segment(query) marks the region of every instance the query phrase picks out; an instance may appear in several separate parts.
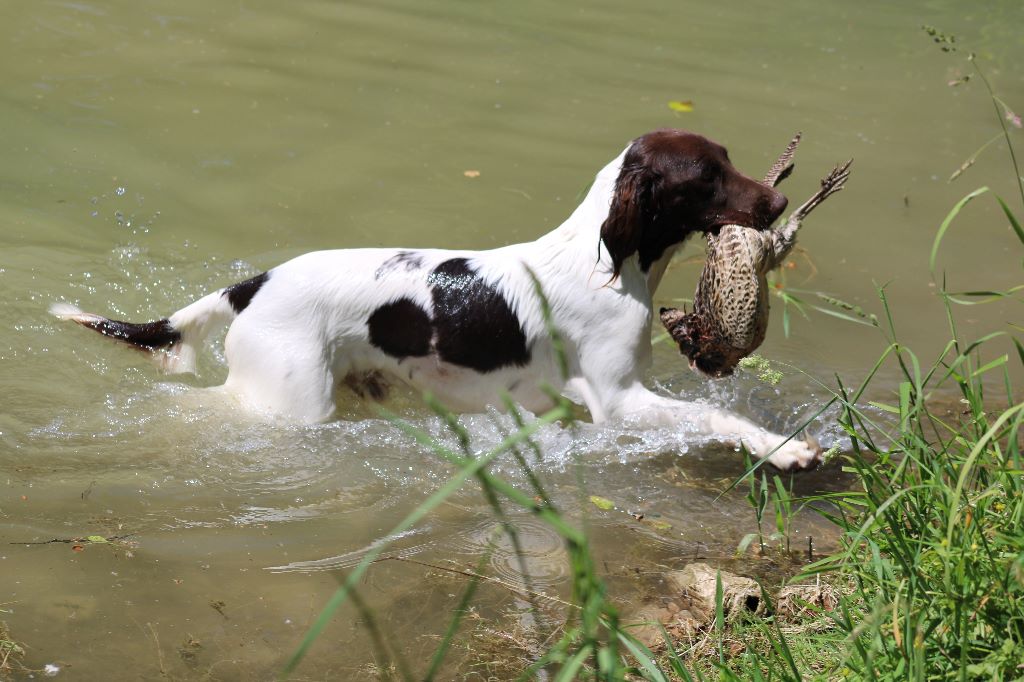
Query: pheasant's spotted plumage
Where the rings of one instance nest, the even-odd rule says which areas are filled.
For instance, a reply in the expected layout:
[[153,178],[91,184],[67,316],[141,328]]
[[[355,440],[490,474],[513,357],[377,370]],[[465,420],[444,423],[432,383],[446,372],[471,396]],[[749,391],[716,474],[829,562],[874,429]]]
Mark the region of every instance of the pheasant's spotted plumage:
[[[806,202],[793,212],[782,227],[762,230],[726,224],[716,232],[707,234],[707,260],[698,283],[692,313],[683,313],[675,309],[662,309],[661,320],[684,354],[699,368],[716,375],[728,374],[742,358],[754,351],[764,340],[768,322],[769,305],[767,273],[782,263],[795,243],[796,233],[803,219],[826,198],[842,188],[848,176],[851,161],[835,168],[821,183],[821,188]],[[765,178],[764,183],[773,187],[792,170],[791,158],[801,136],[797,135]]]

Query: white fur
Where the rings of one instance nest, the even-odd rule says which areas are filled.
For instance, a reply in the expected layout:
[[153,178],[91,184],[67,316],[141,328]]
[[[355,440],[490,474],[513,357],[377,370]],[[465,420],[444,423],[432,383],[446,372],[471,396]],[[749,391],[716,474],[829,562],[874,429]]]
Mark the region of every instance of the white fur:
[[[221,289],[176,312],[168,319],[183,336],[164,363],[169,371],[193,371],[197,344],[218,325],[231,321],[225,348],[230,370],[224,387],[256,409],[305,422],[325,421],[335,413],[335,388],[350,374],[380,371],[421,391],[429,391],[453,409],[476,412],[490,405],[500,406],[505,391],[530,411],[542,411],[552,403],[541,387],[547,384],[586,405],[595,422],[623,418],[661,426],[688,424],[728,442],[745,444],[753,453],[784,469],[809,467],[818,461],[815,447],[767,431],[738,416],[707,406],[655,394],[642,384],[651,360],[652,296],[676,247],[672,247],[644,274],[635,255],[628,258],[615,279],[607,250],[597,248],[625,151],[600,171],[584,201],[560,227],[535,241],[486,251],[415,250],[424,263],[415,273],[398,268],[379,280],[373,275],[397,249],[352,249],[308,253],[274,268],[256,296],[237,318]],[[531,360],[524,366],[508,366],[485,373],[443,362],[433,355],[398,360],[369,343],[367,319],[379,307],[404,296],[431,310],[431,294],[424,275],[446,259],[467,257],[477,273],[501,293],[518,317],[531,349]],[[570,376],[563,381],[527,268],[536,274],[549,300],[553,320],[564,339]],[[86,314],[71,306],[54,306],[51,311],[67,320]]]

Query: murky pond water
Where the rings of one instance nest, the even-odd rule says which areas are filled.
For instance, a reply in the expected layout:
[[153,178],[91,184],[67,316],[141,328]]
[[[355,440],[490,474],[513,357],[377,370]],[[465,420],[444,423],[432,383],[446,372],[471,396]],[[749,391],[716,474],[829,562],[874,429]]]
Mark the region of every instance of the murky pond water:
[[[983,183],[1012,198],[1006,154],[997,142],[952,188],[944,180],[999,129],[980,86],[947,87],[968,68],[962,56],[942,55],[918,28],[935,23],[979,52],[998,91],[1021,107],[1024,10],[1018,2],[932,2],[913,8],[887,3],[641,3],[272,2],[11,2],[0,6],[0,122],[0,289],[4,297],[0,343],[0,617],[28,647],[27,666],[55,663],[74,679],[270,678],[278,671],[349,566],[451,474],[451,469],[368,406],[351,404],[340,421],[314,427],[251,423],[196,389],[220,383],[227,372],[218,343],[206,351],[197,378],[162,378],[141,356],[50,319],[46,305],[61,299],[126,319],[155,319],[208,292],[313,249],[378,245],[484,248],[536,238],[565,219],[593,174],[634,136],[662,125],[696,129],[726,144],[736,165],[759,176],[795,130],[805,133],[796,175],[783,186],[793,200],[805,197],[832,163],[853,156],[857,165],[848,189],[807,221],[786,286],[820,291],[880,313],[872,282],[889,281],[900,336],[925,355],[941,348],[945,318],[928,285],[928,251],[937,225],[958,196]],[[650,576],[700,555],[725,560],[754,523],[741,491],[717,496],[743,468],[737,454],[679,431],[584,425],[543,428],[541,473],[560,505],[589,524],[599,565],[625,606],[642,600]],[[883,347],[875,330],[822,315],[795,317],[787,340],[777,304],[764,355],[799,367],[773,388],[748,375],[710,384],[691,374],[669,344],[658,343],[652,378],[663,390],[721,403],[777,429],[797,426],[827,395],[813,381],[863,377]],[[360,592],[385,640],[419,671],[465,584],[460,576],[407,560],[373,566]],[[392,546],[389,556],[458,568],[473,566],[492,543],[488,574],[517,586],[521,567],[477,489],[470,485]],[[940,262],[964,289],[1016,285],[1018,264],[994,201],[977,201],[948,235]],[[370,678],[383,662],[360,612],[344,608],[299,671],[312,679]],[[565,596],[568,566],[558,537],[532,520],[516,516],[534,589]],[[701,246],[692,244],[662,284],[658,304],[692,296]],[[505,415],[471,415],[465,421],[479,449],[495,444],[512,425]],[[513,590],[484,584],[477,609],[487,617],[523,608]],[[391,409],[426,431],[445,436],[440,421],[408,395]],[[970,309],[966,331],[995,328],[1018,311],[994,306]],[[835,468],[798,478],[798,493],[843,485]],[[795,541],[829,541],[825,527],[810,516],[799,518]],[[29,544],[91,535],[125,536],[115,545]],[[524,484],[511,458],[499,460],[495,470]],[[617,509],[603,512],[585,501],[590,494],[611,499]],[[669,100],[692,100],[693,112],[673,113]],[[838,438],[834,428],[817,425],[826,446]],[[482,673],[468,663],[450,675]]]

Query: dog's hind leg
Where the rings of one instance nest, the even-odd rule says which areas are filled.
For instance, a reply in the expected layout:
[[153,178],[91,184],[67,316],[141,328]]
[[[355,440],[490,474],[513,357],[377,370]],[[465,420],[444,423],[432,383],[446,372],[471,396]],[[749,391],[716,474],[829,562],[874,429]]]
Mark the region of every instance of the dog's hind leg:
[[260,329],[255,319],[243,315],[238,318],[230,329],[225,341],[225,350],[229,366],[229,373],[224,388],[256,411],[269,413],[305,423],[323,422],[331,418],[335,411],[334,396],[335,380],[328,352],[318,339],[311,338],[305,330],[277,331],[271,335]]

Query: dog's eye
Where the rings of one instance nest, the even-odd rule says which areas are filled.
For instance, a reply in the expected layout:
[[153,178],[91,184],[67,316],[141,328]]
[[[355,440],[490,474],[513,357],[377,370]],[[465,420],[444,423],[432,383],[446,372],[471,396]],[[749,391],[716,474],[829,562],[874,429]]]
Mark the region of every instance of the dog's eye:
[[703,170],[692,185],[693,190],[698,196],[706,198],[710,197],[717,190],[719,179],[718,173],[712,168]]
[[703,161],[697,165],[694,179],[697,184],[706,185],[715,184],[721,174],[718,164],[711,163],[707,161]]
[[706,185],[712,185],[716,183],[719,177],[718,170],[710,165],[703,168],[698,178],[700,183]]

